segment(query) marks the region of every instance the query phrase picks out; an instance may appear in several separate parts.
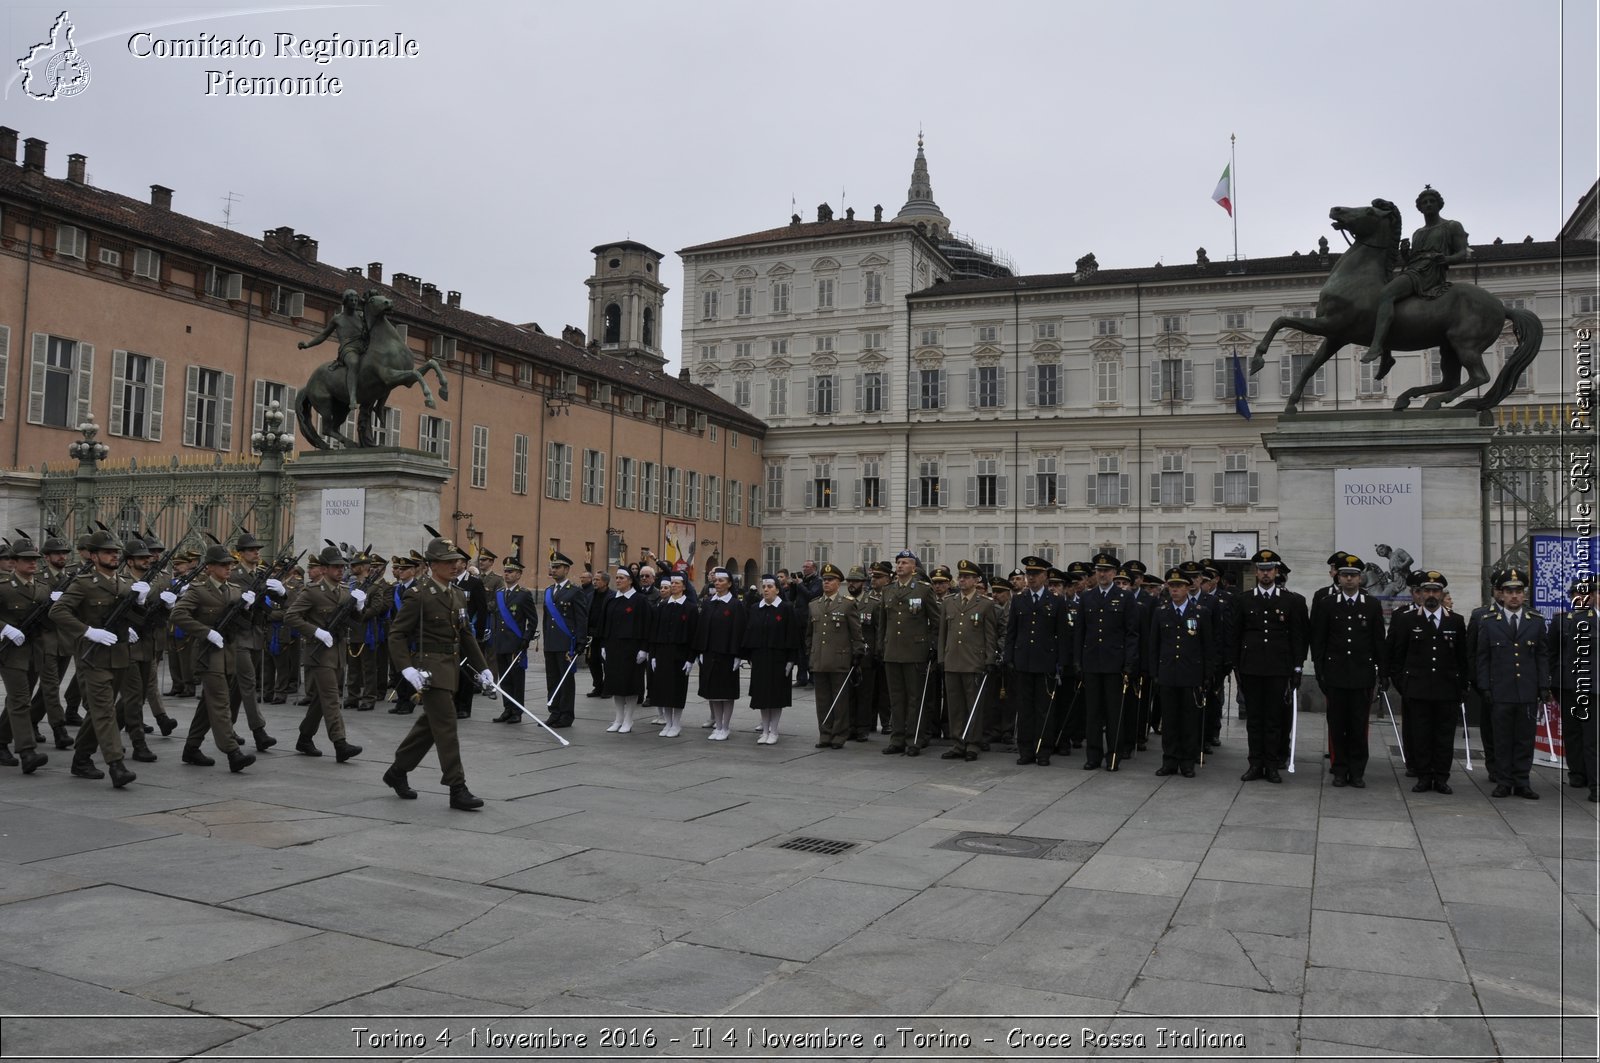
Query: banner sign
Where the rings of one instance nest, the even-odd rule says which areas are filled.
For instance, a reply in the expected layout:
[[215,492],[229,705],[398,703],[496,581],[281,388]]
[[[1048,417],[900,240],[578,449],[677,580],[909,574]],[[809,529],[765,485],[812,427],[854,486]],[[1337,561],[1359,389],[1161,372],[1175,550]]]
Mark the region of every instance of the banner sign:
[[1569,587],[1578,574],[1594,574],[1600,553],[1600,536],[1584,536],[1559,532],[1533,532],[1530,537],[1531,575],[1532,583],[1530,601],[1532,607],[1547,614],[1570,609]]
[[1405,580],[1412,570],[1424,566],[1422,543],[1422,470],[1418,467],[1335,468],[1334,472],[1334,548],[1358,554],[1364,562],[1363,587],[1370,594],[1380,598],[1400,598],[1410,595]]
[[353,549],[361,550],[365,546],[364,526],[365,488],[360,488],[322,489],[320,535],[312,544],[314,549],[321,549],[323,539],[350,544]]

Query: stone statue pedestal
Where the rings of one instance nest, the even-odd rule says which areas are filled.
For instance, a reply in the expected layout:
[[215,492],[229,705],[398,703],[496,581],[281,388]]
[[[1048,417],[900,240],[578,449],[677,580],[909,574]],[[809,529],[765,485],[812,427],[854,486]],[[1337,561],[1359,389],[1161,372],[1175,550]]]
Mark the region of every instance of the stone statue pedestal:
[[428,538],[422,524],[440,525],[442,487],[453,473],[442,459],[430,453],[402,448],[366,448],[358,449],[305,451],[284,465],[284,474],[295,483],[294,547],[314,553],[325,546],[324,539],[348,543],[354,551],[369,545],[387,557],[420,548]]
[[[41,526],[41,493],[43,489],[43,474],[30,471],[0,470],[0,528],[8,529],[7,536],[15,535],[9,529],[21,528],[35,537],[35,546],[40,545],[47,533]],[[59,521],[64,532],[67,526],[66,514],[62,514]]]
[[[1278,469],[1278,551],[1295,567],[1289,585],[1308,599],[1327,580],[1325,560],[1336,548],[1356,553],[1368,562],[1381,562],[1368,542],[1336,543],[1336,474],[1339,469],[1402,467],[1421,469],[1421,548],[1413,550],[1416,567],[1438,569],[1450,579],[1460,612],[1477,605],[1487,562],[1483,521],[1482,478],[1487,446],[1494,429],[1480,422],[1486,416],[1470,409],[1396,412],[1388,410],[1315,412],[1284,416],[1261,438]],[[1302,686],[1301,706],[1322,708],[1322,698],[1312,682]]]

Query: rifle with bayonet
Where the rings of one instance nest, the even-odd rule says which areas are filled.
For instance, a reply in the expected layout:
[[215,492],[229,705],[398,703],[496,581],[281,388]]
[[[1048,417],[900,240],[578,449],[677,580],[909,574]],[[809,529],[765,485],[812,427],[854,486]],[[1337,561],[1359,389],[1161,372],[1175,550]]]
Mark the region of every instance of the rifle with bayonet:
[[[225,634],[230,624],[243,613],[253,607],[253,603],[258,600],[269,579],[279,578],[279,573],[288,574],[306,553],[303,549],[300,553],[291,558],[283,555],[270,565],[260,565],[246,592],[252,595],[251,604],[247,604],[243,595],[232,602],[212,627],[217,631]],[[196,566],[197,572],[202,566]]]
[[[353,595],[340,603],[323,628],[338,642],[342,629],[353,620],[356,609],[358,608],[356,599]],[[376,568],[357,588],[365,599],[382,574],[384,569]],[[365,552],[370,554],[371,549],[370,544]]]

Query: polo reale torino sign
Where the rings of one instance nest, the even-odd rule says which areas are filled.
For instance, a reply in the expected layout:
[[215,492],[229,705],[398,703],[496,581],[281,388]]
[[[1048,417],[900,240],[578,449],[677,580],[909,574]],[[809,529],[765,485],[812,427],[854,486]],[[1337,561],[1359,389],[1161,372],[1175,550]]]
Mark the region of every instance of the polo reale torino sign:
[[1334,548],[1359,554],[1366,566],[1362,582],[1367,592],[1382,597],[1407,596],[1406,578],[1413,568],[1422,566],[1422,471],[1420,467],[1335,468],[1334,473]]

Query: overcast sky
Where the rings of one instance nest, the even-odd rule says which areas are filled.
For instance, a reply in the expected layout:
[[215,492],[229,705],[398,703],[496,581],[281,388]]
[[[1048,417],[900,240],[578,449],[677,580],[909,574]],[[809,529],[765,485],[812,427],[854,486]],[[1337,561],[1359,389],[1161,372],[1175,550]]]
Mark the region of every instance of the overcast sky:
[[[1025,273],[1065,272],[1088,250],[1107,268],[1188,262],[1202,245],[1215,261],[1232,252],[1231,220],[1210,198],[1235,135],[1239,252],[1256,258],[1309,250],[1328,229],[1327,208],[1384,196],[1404,206],[1408,232],[1419,220],[1410,203],[1425,182],[1438,186],[1474,241],[1549,239],[1596,176],[1596,5],[1590,0],[1299,3],[1275,2],[813,2],[797,6],[712,2],[385,2],[360,5],[73,3],[69,10],[92,81],[79,96],[40,103],[23,95],[13,61],[46,36],[62,6],[11,1],[2,16],[9,73],[0,121],[49,142],[49,175],[64,176],[67,153],[85,153],[92,184],[142,198],[152,182],[175,188],[174,209],[221,224],[226,194],[234,193],[231,226],[254,235],[283,224],[319,239],[321,258],[341,267],[376,261],[462,293],[465,308],[517,322],[585,326],[592,245],[629,236],[667,254],[667,348],[676,366],[682,247],[787,223],[792,201],[808,221],[822,202],[893,215],[905,200],[919,125],[924,131],[935,198],[956,229],[1009,253]],[[304,37],[414,38],[415,59],[274,59],[278,32]],[[341,95],[290,99],[207,95],[209,69],[247,77],[339,77]],[[264,58],[137,58],[142,30],[159,39],[244,36],[262,41]]]

